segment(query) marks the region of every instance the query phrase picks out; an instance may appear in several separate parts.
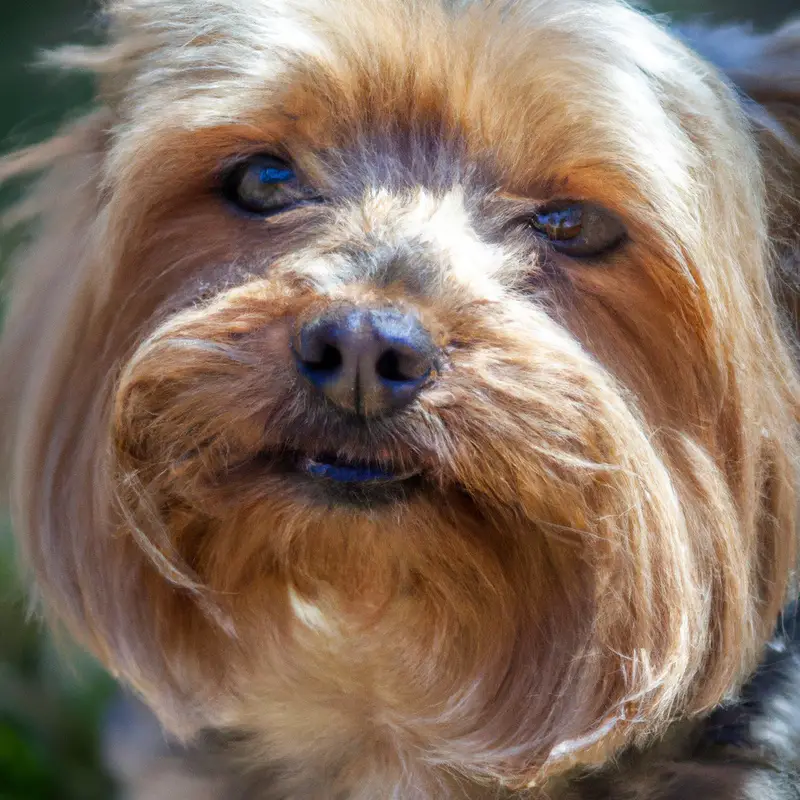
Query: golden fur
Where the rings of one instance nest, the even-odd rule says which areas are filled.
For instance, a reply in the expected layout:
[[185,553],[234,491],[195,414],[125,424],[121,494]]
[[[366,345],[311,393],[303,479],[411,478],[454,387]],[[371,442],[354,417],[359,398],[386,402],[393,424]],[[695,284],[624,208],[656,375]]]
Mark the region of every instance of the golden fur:
[[[443,798],[518,788],[659,736],[673,721],[700,715],[731,695],[754,668],[790,585],[796,557],[797,376],[771,286],[793,249],[791,119],[796,86],[778,98],[753,94],[774,125],[753,129],[731,87],[660,26],[613,0],[381,0],[114,0],[108,48],[62,51],[57,60],[98,73],[98,110],[55,141],[0,162],[0,175],[44,169],[35,197],[37,232],[16,271],[3,349],[14,523],[47,612],[141,693],[170,730],[188,739],[204,727],[244,732],[248,761],[277,765],[284,797]],[[414,308],[447,352],[447,367],[406,412],[349,432],[315,412],[292,370],[289,342],[296,323],[343,299]],[[424,466],[427,488],[402,502],[366,509],[312,502],[291,478],[267,469],[259,454],[283,447],[312,448],[324,442],[348,456]],[[599,267],[546,253],[511,223],[539,200],[589,198],[623,217],[630,241]],[[264,149],[288,156],[330,201],[258,222],[234,215],[214,192],[221,164]]]

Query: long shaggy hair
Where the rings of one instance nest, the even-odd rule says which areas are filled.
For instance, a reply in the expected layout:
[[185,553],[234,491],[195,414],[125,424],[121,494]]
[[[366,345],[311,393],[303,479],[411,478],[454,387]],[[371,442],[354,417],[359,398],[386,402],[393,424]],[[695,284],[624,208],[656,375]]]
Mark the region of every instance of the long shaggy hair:
[[[645,745],[677,721],[695,719],[734,694],[756,665],[787,595],[796,559],[797,374],[777,305],[796,296],[787,278],[798,231],[798,28],[772,36],[736,77],[750,102],[660,25],[613,0],[113,0],[107,47],[62,50],[54,60],[97,73],[98,110],[53,140],[0,162],[0,174],[45,173],[24,210],[38,218],[29,248],[15,269],[2,353],[14,525],[47,612],[144,697],[172,732],[189,739],[202,729],[237,732],[245,760],[274,770],[274,797],[334,798],[492,796],[556,776],[576,764],[598,764],[627,745]],[[408,406],[394,414],[351,416],[321,400],[297,370],[292,346],[302,325],[344,305],[395,308],[420,320],[441,354],[437,373]],[[230,165],[261,152],[282,158],[312,187],[314,200],[262,219],[232,209],[221,188]],[[624,225],[625,239],[601,256],[580,259],[561,252],[530,227],[538,208],[563,202],[588,202]],[[341,497],[284,464],[325,454],[416,478],[394,496]]]

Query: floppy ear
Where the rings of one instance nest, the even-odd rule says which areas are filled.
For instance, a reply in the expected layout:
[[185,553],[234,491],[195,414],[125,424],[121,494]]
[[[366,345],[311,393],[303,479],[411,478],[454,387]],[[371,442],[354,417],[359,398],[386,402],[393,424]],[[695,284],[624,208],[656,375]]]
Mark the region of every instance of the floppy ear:
[[702,25],[689,25],[677,29],[677,33],[700,55],[721,69],[739,91],[744,109],[750,119],[760,146],[770,214],[770,235],[776,249],[777,265],[775,285],[778,297],[788,310],[796,332],[800,338],[800,18],[769,34],[759,34],[744,26],[709,28]]
[[755,125],[761,148],[771,220],[771,233],[778,252],[778,267],[776,287],[779,297],[788,310],[796,332],[800,337],[800,19],[765,38],[759,58],[746,69],[732,71],[731,77],[746,96],[745,105]]

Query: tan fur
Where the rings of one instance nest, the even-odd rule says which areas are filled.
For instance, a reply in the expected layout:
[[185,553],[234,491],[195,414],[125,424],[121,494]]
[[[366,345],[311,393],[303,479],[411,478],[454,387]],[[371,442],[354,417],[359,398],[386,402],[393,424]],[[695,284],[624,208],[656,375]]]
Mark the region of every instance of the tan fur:
[[[624,744],[649,742],[675,720],[699,715],[733,692],[753,668],[789,587],[796,556],[797,377],[771,289],[776,257],[768,228],[763,163],[738,99],[716,74],[655,24],[611,0],[448,2],[441,0],[115,0],[109,50],[66,52],[64,60],[100,73],[99,112],[54,143],[6,162],[1,172],[47,167],[36,195],[40,219],[35,240],[17,268],[3,350],[15,527],[49,613],[143,695],[171,730],[187,738],[206,727],[246,731],[248,760],[278,764],[287,797],[444,798],[525,786],[583,762],[602,762]],[[342,454],[424,466],[428,489],[402,503],[361,511],[312,503],[291,479],[264,468],[258,454],[284,446],[311,447],[332,435],[293,373],[289,342],[298,322],[341,300],[413,307],[448,353],[445,370],[406,413],[335,441]],[[590,199],[622,215],[631,240],[602,267],[546,255],[510,220],[548,198]],[[244,153],[285,153],[330,202],[259,222],[235,216],[213,191],[221,165]],[[782,195],[770,196],[773,215],[794,213]]]

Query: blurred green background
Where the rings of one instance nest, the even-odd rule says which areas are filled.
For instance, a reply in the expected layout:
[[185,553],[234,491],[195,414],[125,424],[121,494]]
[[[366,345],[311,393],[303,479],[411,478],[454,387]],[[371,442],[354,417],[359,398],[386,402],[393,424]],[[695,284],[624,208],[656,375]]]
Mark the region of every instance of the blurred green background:
[[[89,660],[76,654],[68,659],[70,667],[37,625],[26,620],[22,583],[15,569],[8,526],[0,515],[0,800],[91,800],[115,797],[115,789],[103,766],[100,755],[103,716],[114,693],[113,683]],[[61,75],[27,66],[35,60],[37,51],[67,41],[92,41],[98,26],[95,4],[87,0],[0,0],[0,154],[47,136],[64,120],[76,115],[90,104],[91,86],[87,78]],[[652,4],[656,9],[683,17],[706,13],[719,20],[751,20],[760,26],[770,27],[793,13],[800,13],[799,0],[660,0]],[[13,247],[12,240],[0,238],[0,272]],[[13,198],[15,187],[0,189],[0,204]]]

